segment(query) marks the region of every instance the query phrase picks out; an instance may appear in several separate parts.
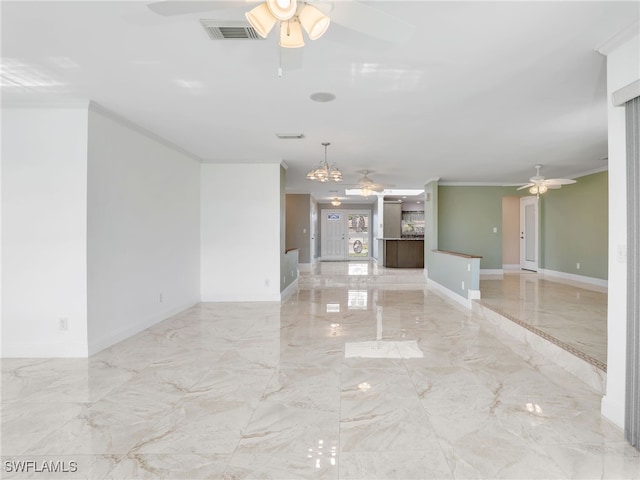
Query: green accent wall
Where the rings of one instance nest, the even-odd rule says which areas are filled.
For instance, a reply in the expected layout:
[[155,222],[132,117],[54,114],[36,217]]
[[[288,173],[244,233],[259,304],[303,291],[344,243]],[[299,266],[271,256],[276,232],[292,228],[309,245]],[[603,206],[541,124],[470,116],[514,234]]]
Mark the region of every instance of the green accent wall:
[[[559,189],[550,190],[540,197],[540,252],[539,267],[548,270],[606,280],[608,275],[608,172],[602,172],[578,178],[576,184],[566,185]],[[502,269],[502,196],[524,195],[529,195],[527,190],[518,190],[512,187],[456,186],[438,186],[437,235],[439,249],[482,256],[480,269]],[[497,227],[497,232],[493,233],[493,227]]]
[[[456,186],[438,186],[438,249],[481,256],[480,269],[502,269],[502,197],[508,195],[514,195],[514,187]],[[495,226],[497,231],[493,232]]]
[[[577,184],[565,185],[560,189],[550,190],[541,196],[540,213],[541,235],[541,265],[545,269],[601,279],[608,279],[608,171],[577,178]],[[576,267],[580,262],[580,270]]]

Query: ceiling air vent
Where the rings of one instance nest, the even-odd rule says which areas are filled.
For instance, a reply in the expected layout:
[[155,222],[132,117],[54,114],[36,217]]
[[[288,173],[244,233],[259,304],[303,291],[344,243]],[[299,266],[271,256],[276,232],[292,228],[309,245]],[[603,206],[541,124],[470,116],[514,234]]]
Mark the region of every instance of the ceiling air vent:
[[276,136],[281,139],[285,140],[304,139],[305,137],[303,133],[276,133]]
[[225,22],[210,20],[200,20],[200,22],[211,39],[216,40],[235,40],[239,39],[258,40],[264,40],[251,25],[245,22],[241,22],[225,21]]

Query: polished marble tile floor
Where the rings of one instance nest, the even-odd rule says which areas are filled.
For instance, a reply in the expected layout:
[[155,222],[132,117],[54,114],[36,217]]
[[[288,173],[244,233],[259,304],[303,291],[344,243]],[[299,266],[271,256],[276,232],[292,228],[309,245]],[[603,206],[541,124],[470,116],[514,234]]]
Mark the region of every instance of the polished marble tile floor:
[[483,304],[499,312],[519,320],[551,336],[559,342],[579,351],[599,363],[606,365],[607,357],[607,288],[524,271],[508,271],[503,275],[482,277],[480,283]]
[[[3,478],[180,479],[387,479],[473,479],[477,478],[540,479],[591,478],[640,479],[640,453],[625,442],[621,431],[600,417],[600,395],[579,380],[496,329],[486,327],[474,314],[425,288],[421,272],[383,269],[369,263],[323,263],[301,276],[298,290],[282,303],[202,303],[88,359],[6,359],[2,361],[1,445]],[[34,471],[58,468],[76,472],[41,473]],[[358,356],[345,357],[347,344]],[[29,473],[14,473],[20,467]]]

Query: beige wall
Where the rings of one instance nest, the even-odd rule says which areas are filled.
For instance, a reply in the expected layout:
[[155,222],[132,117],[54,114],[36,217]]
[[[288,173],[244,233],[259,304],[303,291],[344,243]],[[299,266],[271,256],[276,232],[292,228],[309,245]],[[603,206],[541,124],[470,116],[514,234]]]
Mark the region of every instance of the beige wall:
[[502,257],[502,261],[503,265],[520,265],[519,213],[520,203],[520,196],[505,196],[502,200],[502,244],[503,248]]

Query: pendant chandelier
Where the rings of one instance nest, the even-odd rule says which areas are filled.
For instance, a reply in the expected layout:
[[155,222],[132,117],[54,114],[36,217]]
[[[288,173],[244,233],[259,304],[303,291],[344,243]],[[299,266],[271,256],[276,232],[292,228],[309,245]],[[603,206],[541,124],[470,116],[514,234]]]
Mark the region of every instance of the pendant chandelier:
[[325,182],[329,181],[340,182],[344,179],[341,172],[334,163],[330,168],[327,159],[327,148],[331,143],[325,142],[321,144],[325,147],[324,161],[321,162],[318,168],[309,171],[305,177],[309,180],[313,180],[321,182]]
[[334,197],[331,202],[332,205],[335,206],[340,206],[341,204],[341,202],[338,197]]
[[297,0],[268,0],[244,14],[251,25],[262,38],[266,38],[277,22],[280,22],[280,46],[286,48],[298,48],[305,45],[302,30],[306,31],[310,39],[314,40],[321,37],[329,27],[330,19],[319,10],[308,3],[298,10]]

